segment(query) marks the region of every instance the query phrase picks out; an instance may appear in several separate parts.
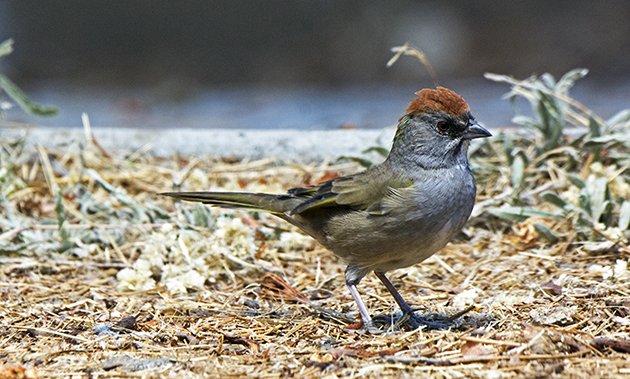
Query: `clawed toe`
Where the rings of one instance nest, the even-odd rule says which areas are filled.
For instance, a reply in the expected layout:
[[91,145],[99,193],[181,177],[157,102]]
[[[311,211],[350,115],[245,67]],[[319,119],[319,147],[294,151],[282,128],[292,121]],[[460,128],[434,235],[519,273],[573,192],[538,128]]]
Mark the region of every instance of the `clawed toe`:
[[387,330],[391,331],[398,330],[404,330],[411,331],[422,327],[427,330],[447,329],[454,326],[452,320],[438,314],[433,313],[425,315],[419,315],[412,312],[405,313],[399,313],[392,315],[385,315],[375,316],[373,319],[374,325],[377,325],[383,331]]
[[429,313],[422,315],[417,314],[414,309],[410,309],[400,315],[396,322],[399,327],[409,330],[414,330],[421,327],[425,327],[426,330],[438,330],[443,329],[456,328],[460,326],[460,322],[457,321],[461,318],[460,317],[474,309],[474,306],[470,306],[464,310],[450,316],[437,313]]
[[451,328],[455,326],[454,320],[448,317],[435,313],[430,313],[425,315],[421,315],[414,313],[405,313],[399,317],[396,323],[401,329],[414,330],[423,327],[427,330],[438,330]]

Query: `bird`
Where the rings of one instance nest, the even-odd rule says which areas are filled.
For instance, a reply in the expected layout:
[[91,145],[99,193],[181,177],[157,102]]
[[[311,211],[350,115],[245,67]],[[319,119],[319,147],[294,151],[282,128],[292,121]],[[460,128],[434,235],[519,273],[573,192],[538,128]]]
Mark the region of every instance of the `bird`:
[[229,208],[243,208],[270,213],[296,226],[347,263],[345,271],[345,283],[358,309],[363,328],[369,330],[378,329],[356,287],[367,274],[374,273],[387,289],[412,327],[416,328],[427,323],[404,299],[386,276],[388,272],[418,264],[442,249],[452,238],[462,230],[472,211],[476,195],[476,183],[468,162],[467,152],[471,140],[491,136],[490,132],[476,121],[463,97],[451,90],[441,86],[419,90],[399,120],[390,150],[384,161],[361,172],[339,177],[314,185],[290,189],[284,194],[233,192],[166,192],[161,194],[178,199]]

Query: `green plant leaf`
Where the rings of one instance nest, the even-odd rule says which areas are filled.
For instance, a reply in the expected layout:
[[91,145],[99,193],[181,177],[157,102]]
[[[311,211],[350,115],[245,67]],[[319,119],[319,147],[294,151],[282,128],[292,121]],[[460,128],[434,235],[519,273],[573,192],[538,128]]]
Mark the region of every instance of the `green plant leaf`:
[[0,57],[8,55],[13,52],[13,41],[12,39],[8,39],[6,40],[0,44]]
[[144,207],[141,205],[130,196],[127,193],[122,187],[117,187],[111,184],[104,179],[93,169],[87,169],[86,174],[90,177],[95,180],[95,182],[122,204],[130,208],[133,212],[135,220],[138,222],[146,221],[149,216],[145,212]]
[[27,113],[38,116],[52,116],[57,114],[58,112],[57,108],[49,106],[40,105],[30,100],[25,93],[5,76],[0,73],[0,89],[4,90],[7,94],[10,97]]
[[623,126],[628,127],[630,122],[630,109],[624,109],[611,117],[606,121],[609,126],[613,128],[619,126]]
[[620,208],[619,215],[619,220],[618,225],[621,230],[627,230],[630,226],[630,202],[629,200],[625,200],[622,204]]
[[545,73],[540,76],[540,79],[546,88],[553,89],[556,85],[557,83],[552,75],[548,73]]
[[488,208],[488,212],[499,218],[510,221],[523,221],[531,217],[540,217],[550,219],[558,219],[562,216],[553,213],[542,211],[538,209],[529,207],[519,207],[507,206],[505,205],[501,207]]
[[617,144],[630,145],[630,133],[616,133],[614,134],[610,134],[598,137],[591,138],[583,144],[585,147],[589,147],[607,145],[611,146]]
[[389,153],[389,151],[387,148],[380,146],[372,146],[361,152],[364,154],[368,154],[374,152],[384,157],[387,157]]
[[584,68],[578,68],[569,71],[562,76],[558,81],[555,87],[555,91],[561,95],[568,96],[570,88],[572,88],[577,80],[581,79],[588,74],[589,70]]
[[608,178],[599,178],[588,182],[586,188],[584,189],[586,193],[590,207],[590,213],[594,222],[598,222],[608,207]]
[[545,201],[558,207],[562,209],[567,209],[568,205],[568,203],[561,198],[555,193],[546,191],[548,192],[541,193],[541,198]]
[[560,137],[562,136],[564,127],[564,115],[557,103],[552,97],[543,92],[539,92],[540,100],[538,108],[538,112],[541,117],[541,124],[540,129],[543,135],[544,143],[543,151],[547,151],[559,146]]
[[589,120],[589,125],[590,133],[592,137],[598,137],[602,135],[602,128],[603,126],[592,117],[590,117]]
[[559,237],[550,228],[545,225],[541,223],[534,223],[533,225],[536,231],[546,239],[549,243],[554,244],[558,242],[559,241]]
[[512,169],[512,187],[515,194],[519,194],[524,187],[525,178],[526,158],[525,154],[521,150],[517,150],[513,156]]
[[192,215],[192,220],[188,221],[195,225],[195,226],[207,228],[211,226],[213,222],[212,214],[209,207],[202,205],[198,205],[193,208]]
[[576,186],[581,189],[585,188],[586,184],[577,174],[570,173],[567,177],[568,177],[569,181]]

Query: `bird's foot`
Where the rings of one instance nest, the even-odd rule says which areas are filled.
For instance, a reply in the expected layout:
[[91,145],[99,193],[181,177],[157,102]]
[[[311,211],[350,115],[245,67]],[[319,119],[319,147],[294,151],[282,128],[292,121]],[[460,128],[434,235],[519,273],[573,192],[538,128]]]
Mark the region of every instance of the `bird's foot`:
[[439,330],[453,328],[455,320],[442,314],[432,312],[422,315],[415,313],[404,313],[396,320],[396,324],[399,328],[407,330],[413,330],[424,327],[425,330]]
[[374,335],[380,335],[397,330],[404,330],[411,331],[422,327],[425,330],[433,330],[456,329],[462,327],[462,322],[458,319],[475,308],[475,306],[471,306],[450,316],[434,312],[423,314],[416,314],[417,309],[410,308],[404,312],[391,315],[379,315],[372,318],[370,323],[358,322],[347,325],[345,329],[352,333]]
[[422,327],[426,330],[440,330],[452,328],[456,328],[460,326],[458,319],[475,308],[474,306],[471,306],[462,311],[449,316],[442,314],[433,312],[421,315],[414,312],[418,311],[411,308],[403,312],[390,317],[384,316],[375,317],[374,320],[377,324],[386,323],[395,329],[414,330]]

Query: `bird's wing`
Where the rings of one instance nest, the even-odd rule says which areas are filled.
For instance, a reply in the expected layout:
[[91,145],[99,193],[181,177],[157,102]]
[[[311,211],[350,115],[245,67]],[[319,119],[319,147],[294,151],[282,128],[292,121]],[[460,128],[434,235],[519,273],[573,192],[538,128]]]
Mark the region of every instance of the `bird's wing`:
[[356,210],[366,210],[369,214],[377,216],[387,214],[388,210],[387,204],[392,196],[396,197],[412,187],[413,183],[410,179],[406,178],[380,166],[376,166],[372,169],[358,174],[341,177],[314,186],[290,189],[289,194],[298,197],[304,197],[305,201],[294,208],[290,213],[299,214],[312,210],[323,208],[343,206]]

